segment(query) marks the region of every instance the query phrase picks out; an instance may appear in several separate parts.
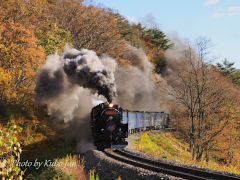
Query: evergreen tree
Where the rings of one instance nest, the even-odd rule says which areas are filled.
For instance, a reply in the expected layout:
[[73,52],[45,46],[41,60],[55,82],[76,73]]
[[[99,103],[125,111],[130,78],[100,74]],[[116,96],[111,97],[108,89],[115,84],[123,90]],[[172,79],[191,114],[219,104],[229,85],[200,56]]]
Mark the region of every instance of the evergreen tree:
[[223,74],[227,76],[231,76],[235,71],[236,69],[232,66],[234,66],[234,62],[231,62],[229,61],[225,58],[222,64],[218,63],[217,62],[217,67]]
[[173,45],[170,41],[163,32],[156,28],[152,28],[154,29],[145,29],[143,35],[143,39],[152,47],[158,49],[164,50],[164,51],[172,47]]
[[222,64],[218,63],[217,62],[217,67],[220,71],[221,72],[226,76],[230,77],[235,84],[239,86],[240,86],[240,72],[236,70],[236,68],[232,66],[234,66],[234,62],[231,62],[229,61],[225,58]]

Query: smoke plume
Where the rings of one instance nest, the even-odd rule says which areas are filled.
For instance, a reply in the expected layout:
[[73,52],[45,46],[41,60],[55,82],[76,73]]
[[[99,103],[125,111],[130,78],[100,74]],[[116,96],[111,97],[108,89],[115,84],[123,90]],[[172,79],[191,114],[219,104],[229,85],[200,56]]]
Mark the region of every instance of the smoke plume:
[[116,66],[116,62],[112,59],[106,56],[102,57],[98,57],[94,51],[83,49],[79,51],[75,49],[67,49],[62,57],[56,54],[48,56],[46,62],[41,69],[38,74],[36,86],[36,94],[37,102],[47,106],[47,110],[52,119],[51,124],[57,129],[65,132],[68,137],[77,138],[78,144],[78,150],[82,152],[86,151],[88,149],[94,147],[91,143],[90,118],[90,112],[93,105],[93,101],[104,101],[104,97],[110,102],[116,95],[116,91],[114,73]]
[[[127,68],[123,67],[118,67],[115,73],[117,88],[117,95],[118,93],[117,101],[123,108],[131,110],[158,111],[167,110],[164,104],[166,96],[164,96],[163,90],[167,85],[165,80],[159,75],[153,75],[153,66],[148,59],[143,49],[138,49],[129,45],[129,49],[125,52],[123,57],[132,63]],[[156,84],[156,82],[157,81],[160,83]]]
[[84,49],[80,51],[72,49],[63,55],[64,64],[63,68],[65,73],[67,74],[70,81],[77,84],[82,87],[90,89],[94,92],[96,92],[100,95],[103,95],[110,103],[116,95],[115,81],[113,72],[115,71],[116,63],[110,58],[105,57],[99,58],[94,51]]
[[91,90],[92,93],[97,93],[104,96],[107,100],[111,102],[116,95],[116,88],[115,84],[114,73],[116,66],[116,62],[109,57],[105,56],[99,58],[94,51],[83,49],[79,51],[75,49],[68,49],[63,56],[54,55],[50,55],[47,59],[46,63],[40,72],[38,77],[36,90],[37,98],[41,103],[45,99],[53,98],[55,96],[59,96],[64,88],[69,90],[72,86],[77,85],[84,88]]
[[142,49],[139,49],[129,46],[128,50],[123,54],[123,58],[131,62],[127,67],[117,66],[116,61],[109,57],[105,56],[98,57],[94,51],[84,49],[80,50],[72,49],[67,49],[62,56],[56,54],[48,56],[46,62],[41,69],[38,74],[36,86],[36,95],[38,103],[42,104],[47,106],[48,113],[51,117],[53,126],[62,131],[69,137],[77,139],[77,151],[84,152],[94,147],[91,139],[90,116],[91,108],[96,105],[107,100],[119,104],[122,108],[130,110],[159,111],[166,110],[164,103],[168,97],[164,95],[163,90],[167,85],[166,81],[159,75],[153,75],[153,65],[149,62],[145,53]]

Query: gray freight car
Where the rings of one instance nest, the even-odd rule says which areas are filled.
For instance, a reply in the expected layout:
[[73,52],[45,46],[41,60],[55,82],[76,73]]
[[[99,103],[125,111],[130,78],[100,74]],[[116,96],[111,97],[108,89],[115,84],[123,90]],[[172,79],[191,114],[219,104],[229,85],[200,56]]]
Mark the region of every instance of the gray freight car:
[[169,119],[169,114],[164,112],[156,112],[138,111],[133,111],[123,110],[122,115],[122,120],[123,122],[128,123],[128,127],[129,133],[153,129],[163,129],[168,127],[169,125],[170,117]]

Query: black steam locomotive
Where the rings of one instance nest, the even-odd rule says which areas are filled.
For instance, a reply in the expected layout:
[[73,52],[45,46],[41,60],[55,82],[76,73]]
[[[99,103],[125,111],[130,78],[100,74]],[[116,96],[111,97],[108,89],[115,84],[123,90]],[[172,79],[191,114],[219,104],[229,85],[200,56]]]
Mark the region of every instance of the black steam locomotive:
[[107,103],[102,103],[92,108],[91,117],[91,125],[94,142],[95,146],[99,149],[103,149],[112,147],[115,148],[124,147],[128,144],[126,140],[128,133],[130,133],[138,131],[142,131],[152,129],[161,129],[168,128],[170,121],[169,114],[164,112],[158,112],[136,111],[129,111],[123,109],[117,105],[105,102]]
[[113,146],[122,146],[120,145],[126,146],[127,144],[126,137],[127,139],[128,133],[128,124],[123,122],[122,119],[122,113],[123,109],[117,105],[106,103],[102,103],[92,108],[91,117],[91,125],[94,142],[94,143],[97,148],[103,150],[101,149],[109,148]]

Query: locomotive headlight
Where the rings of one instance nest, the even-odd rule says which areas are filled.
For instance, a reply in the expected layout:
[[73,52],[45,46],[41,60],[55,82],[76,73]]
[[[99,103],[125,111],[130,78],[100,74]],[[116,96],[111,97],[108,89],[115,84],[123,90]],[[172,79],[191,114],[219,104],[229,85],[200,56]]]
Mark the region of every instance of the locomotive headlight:
[[113,106],[113,104],[111,103],[109,103],[109,107],[112,108]]

